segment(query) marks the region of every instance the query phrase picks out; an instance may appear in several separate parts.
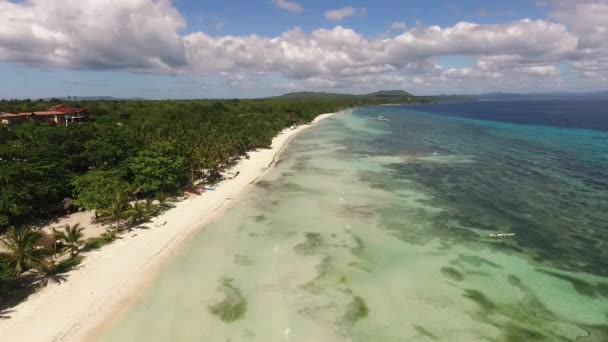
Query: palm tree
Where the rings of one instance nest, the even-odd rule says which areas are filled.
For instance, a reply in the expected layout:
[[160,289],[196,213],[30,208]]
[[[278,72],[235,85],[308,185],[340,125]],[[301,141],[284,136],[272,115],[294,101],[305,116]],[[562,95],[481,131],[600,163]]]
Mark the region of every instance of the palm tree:
[[53,243],[52,241],[53,251],[53,257],[57,258],[58,250],[58,242],[62,240],[62,235],[63,233],[58,231],[54,228],[52,228],[51,236]]
[[167,202],[168,196],[163,192],[159,192],[156,196],[156,198],[159,202],[160,207],[164,207],[165,205],[166,200]]
[[84,235],[83,233],[84,227],[80,227],[78,223],[71,226],[68,224],[65,225],[63,232],[58,231],[53,227],[53,235],[59,237],[59,239],[65,242],[66,246],[70,249],[71,257],[75,257],[78,253],[78,249],[79,245],[83,242]]
[[152,199],[146,199],[146,202],[137,202],[132,205],[132,209],[133,213],[132,212],[131,219],[133,220],[133,224],[140,222],[144,222],[147,221],[154,215],[158,212],[159,206],[154,204]]
[[132,206],[133,213],[130,218],[132,218],[134,223],[139,222],[146,221],[150,219],[151,215],[146,209],[145,203],[137,202]]
[[154,215],[158,212],[159,208],[159,206],[154,204],[152,199],[148,198],[145,203],[144,207],[146,212],[149,216],[153,216]]
[[99,211],[101,215],[99,219],[105,221],[116,222],[116,231],[120,230],[120,220],[125,219],[135,214],[135,213],[131,206],[127,200],[122,193],[118,192],[115,198],[111,203],[109,208]]
[[8,230],[6,235],[4,238],[0,238],[0,242],[8,249],[8,255],[12,262],[15,266],[15,270],[18,276],[29,268],[36,268],[45,263],[43,249],[36,249],[36,242],[44,236],[40,231],[35,231],[29,226],[19,230],[15,229],[12,225]]

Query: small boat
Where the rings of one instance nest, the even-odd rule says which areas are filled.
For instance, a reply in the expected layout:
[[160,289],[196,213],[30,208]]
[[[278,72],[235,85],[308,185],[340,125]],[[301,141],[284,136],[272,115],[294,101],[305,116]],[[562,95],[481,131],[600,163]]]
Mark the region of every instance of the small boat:
[[383,121],[388,121],[386,122],[390,121],[390,120],[382,116],[378,116],[377,115],[376,120]]
[[499,233],[490,234],[487,236],[494,238],[500,238],[513,237],[517,234],[515,233],[507,233],[497,232]]

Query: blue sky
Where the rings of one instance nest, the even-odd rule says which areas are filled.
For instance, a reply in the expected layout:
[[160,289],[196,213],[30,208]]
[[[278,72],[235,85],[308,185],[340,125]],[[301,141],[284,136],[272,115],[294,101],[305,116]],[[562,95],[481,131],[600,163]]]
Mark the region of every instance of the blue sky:
[[[125,0],[113,3],[96,0],[65,1],[35,0],[24,2],[0,0],[0,21],[15,23],[0,29],[0,76],[4,81],[0,91],[0,98],[34,98],[60,96],[101,96],[161,98],[204,98],[259,97],[300,90],[348,92],[365,92],[383,88],[399,88],[419,94],[506,91],[599,90],[608,88],[608,29],[604,15],[608,13],[608,2],[604,0],[492,1],[401,0],[353,1],[257,0],[246,1],[144,0]],[[349,14],[328,19],[331,10]]]
[[[395,0],[375,1],[300,1],[305,10],[301,13],[291,13],[273,5],[273,0],[254,1],[239,1],[233,0],[214,1],[179,0],[174,4],[186,18],[188,22],[187,32],[202,31],[219,34],[244,35],[254,33],[260,35],[273,36],[297,26],[309,31],[322,27],[330,28],[337,24],[322,17],[326,10],[345,7],[367,8],[366,16],[354,16],[341,22],[342,25],[355,27],[358,32],[370,35],[382,34],[394,22],[404,22],[413,27],[418,22],[428,25],[450,26],[460,21],[469,21],[479,23],[495,23],[506,22],[523,18],[546,18],[546,9],[529,0],[497,1],[485,1],[479,0],[457,1],[436,0],[420,1]],[[219,22],[225,23],[222,28],[216,27]]]

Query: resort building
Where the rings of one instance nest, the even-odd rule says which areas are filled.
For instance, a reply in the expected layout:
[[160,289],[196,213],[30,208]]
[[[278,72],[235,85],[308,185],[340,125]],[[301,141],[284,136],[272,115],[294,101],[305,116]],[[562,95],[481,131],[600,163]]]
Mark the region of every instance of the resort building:
[[66,124],[76,123],[81,122],[87,121],[88,117],[86,110],[79,108],[67,107],[63,105],[57,105],[50,108],[51,111],[55,111],[65,114],[64,119]]
[[19,116],[16,114],[10,113],[0,112],[0,120],[2,125],[8,127],[14,125],[19,122]]
[[26,112],[18,114],[21,122],[45,122],[52,125],[60,124],[64,124],[64,114],[60,112],[56,111],[38,111],[36,112]]
[[9,127],[19,123],[30,122],[44,122],[53,125],[66,125],[83,122],[87,121],[88,117],[86,109],[67,107],[63,105],[57,105],[52,107],[47,111],[25,112],[16,114],[8,113],[1,113],[0,118],[3,126]]

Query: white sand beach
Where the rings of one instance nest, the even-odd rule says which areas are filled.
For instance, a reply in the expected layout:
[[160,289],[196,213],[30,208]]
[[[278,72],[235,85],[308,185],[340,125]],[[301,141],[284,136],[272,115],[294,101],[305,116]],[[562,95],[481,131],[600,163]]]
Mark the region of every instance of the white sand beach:
[[[221,212],[231,201],[243,193],[272,167],[277,156],[294,136],[311,125],[303,125],[292,129],[286,129],[273,139],[271,148],[250,152],[248,159],[244,158],[231,170],[239,173],[237,178],[225,180],[216,186],[214,191],[206,192],[199,196],[192,196],[176,204],[174,208],[155,218],[145,225],[148,229],[136,228],[124,234],[117,241],[96,251],[87,252],[85,260],[78,268],[66,274],[66,279],[60,283],[51,283],[16,306],[4,312],[8,319],[0,319],[0,335],[2,341],[71,341],[94,340],[98,329],[113,318],[120,316],[120,312],[137,298],[138,293],[154,278],[163,263],[178,252],[185,241]],[[313,125],[335,113],[319,115],[314,121]]]

